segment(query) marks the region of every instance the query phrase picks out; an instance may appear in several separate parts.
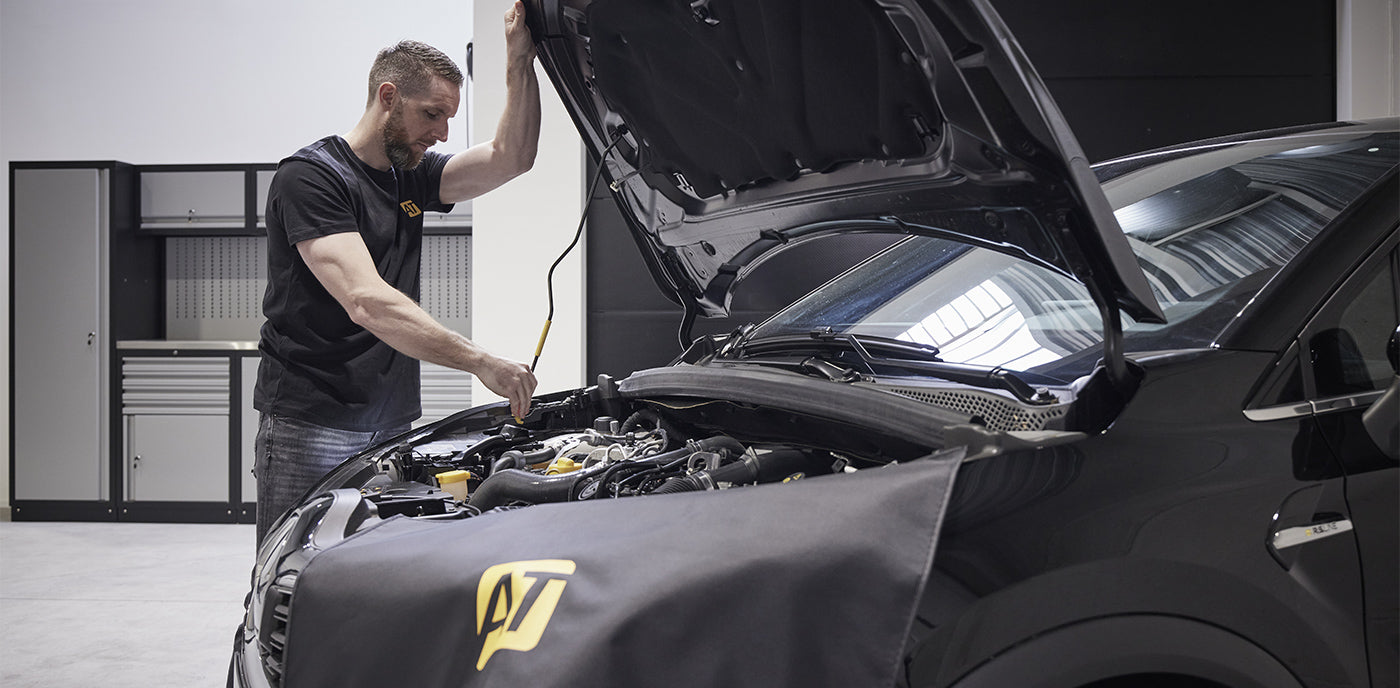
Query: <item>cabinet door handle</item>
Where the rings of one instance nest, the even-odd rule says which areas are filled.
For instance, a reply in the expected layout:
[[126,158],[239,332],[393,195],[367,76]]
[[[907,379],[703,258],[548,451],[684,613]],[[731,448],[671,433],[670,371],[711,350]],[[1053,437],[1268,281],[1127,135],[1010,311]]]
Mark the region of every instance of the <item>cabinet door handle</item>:
[[139,455],[135,455],[133,458],[133,468],[139,468],[140,463],[143,458]]
[[94,332],[89,332],[87,335],[87,345],[92,347],[95,343],[97,334]]

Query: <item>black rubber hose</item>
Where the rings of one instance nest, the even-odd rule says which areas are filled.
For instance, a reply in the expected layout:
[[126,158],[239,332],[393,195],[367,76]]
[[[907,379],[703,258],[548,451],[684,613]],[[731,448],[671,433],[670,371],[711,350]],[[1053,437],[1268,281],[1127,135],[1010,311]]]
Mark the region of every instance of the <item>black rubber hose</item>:
[[726,435],[717,435],[696,442],[700,451],[714,451],[722,449],[728,450],[733,457],[741,456],[747,451],[747,447],[735,439]]
[[469,505],[484,512],[495,507],[519,501],[535,504],[567,501],[574,486],[579,480],[605,470],[609,465],[600,463],[592,467],[564,474],[549,476],[518,469],[505,469],[492,474],[482,482],[468,500]]
[[653,495],[672,494],[686,492],[701,491],[705,489],[704,485],[696,479],[694,475],[690,475],[674,478],[669,480],[651,493]]
[[620,432],[624,434],[631,432],[644,421],[648,421],[655,427],[659,428],[661,423],[659,415],[655,411],[648,409],[644,409],[634,413],[626,419],[620,427]]
[[492,464],[491,471],[493,475],[500,470],[525,467],[553,459],[558,451],[551,447],[545,447],[532,452],[521,452],[517,450],[506,451]]
[[711,489],[716,489],[718,483],[742,484],[773,481],[798,472],[806,471],[818,466],[817,462],[807,453],[797,450],[782,450],[768,453],[758,457],[745,456],[742,460],[711,469],[672,479],[655,490],[652,494],[664,494]]
[[683,457],[666,464],[648,467],[644,467],[644,470],[638,471],[630,474],[617,481],[616,485],[619,490],[627,483],[634,480],[642,479],[639,486],[649,477],[667,474],[687,463],[689,457]]
[[[499,434],[489,436],[484,439],[463,452],[464,455],[469,456],[474,454],[482,456],[486,456],[497,449],[499,445],[515,442],[519,440],[512,431],[510,434],[504,431]],[[515,428],[515,426],[506,426],[508,429]]]

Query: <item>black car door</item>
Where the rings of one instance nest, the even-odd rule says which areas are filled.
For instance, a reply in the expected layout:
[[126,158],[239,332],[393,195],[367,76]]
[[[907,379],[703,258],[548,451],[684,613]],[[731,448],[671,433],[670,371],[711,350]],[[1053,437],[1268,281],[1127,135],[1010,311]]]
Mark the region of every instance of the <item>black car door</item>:
[[[1299,336],[1298,346],[1304,390],[1312,410],[1312,421],[1319,437],[1344,471],[1346,504],[1361,562],[1366,639],[1373,687],[1393,687],[1400,683],[1397,671],[1400,628],[1397,624],[1397,610],[1400,606],[1400,577],[1397,573],[1397,544],[1400,540],[1400,462],[1381,446],[1389,443],[1363,424],[1363,415],[1394,381],[1397,373],[1385,352],[1400,320],[1400,252],[1396,248],[1396,236],[1393,231],[1389,239],[1329,300]],[[1381,432],[1394,432],[1400,418],[1391,417]]]

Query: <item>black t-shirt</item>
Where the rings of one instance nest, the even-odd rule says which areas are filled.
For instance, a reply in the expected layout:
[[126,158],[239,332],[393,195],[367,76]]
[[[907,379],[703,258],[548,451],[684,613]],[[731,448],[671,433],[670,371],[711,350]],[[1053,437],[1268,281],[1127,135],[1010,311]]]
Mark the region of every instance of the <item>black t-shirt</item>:
[[343,232],[358,232],[364,240],[382,278],[416,301],[419,297],[423,211],[448,212],[453,206],[439,201],[441,172],[450,156],[428,151],[417,169],[381,171],[364,164],[340,136],[332,136],[313,143],[280,163],[270,186],[266,211],[269,274],[259,348],[262,355],[253,406],[264,413],[281,415],[332,428],[356,431],[380,431],[405,424],[421,416],[419,361],[397,352],[354,322],[308,268],[296,247],[297,242]]

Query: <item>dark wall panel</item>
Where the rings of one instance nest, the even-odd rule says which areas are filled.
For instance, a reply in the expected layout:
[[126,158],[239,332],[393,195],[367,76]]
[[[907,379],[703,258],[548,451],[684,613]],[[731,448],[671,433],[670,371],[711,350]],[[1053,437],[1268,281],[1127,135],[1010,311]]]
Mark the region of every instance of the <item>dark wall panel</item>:
[[1026,52],[1072,126],[1089,160],[1100,161],[1142,150],[1219,135],[1332,120],[1335,116],[1336,10],[1334,0],[1282,0],[1265,4],[1193,0],[1153,3],[1100,0],[991,0]]
[[1334,120],[1334,82],[1328,77],[1164,77],[1151,79],[1106,78],[1089,80],[1062,80],[1049,84],[1067,120],[1071,123],[1088,158],[1097,162],[1136,152],[1183,142],[1248,131]]
[[[630,311],[677,311],[679,307],[660,292],[641,257],[635,242],[628,230],[608,190],[602,185],[603,192],[590,199],[586,232],[585,258],[588,311],[592,312]],[[596,166],[590,161],[587,172],[590,179],[596,172]]]
[[[1169,3],[1125,2],[1118,0],[991,0],[1046,82],[1090,160],[1100,161],[1137,151],[1226,134],[1335,119],[1335,0],[1274,0],[1268,3],[1241,3],[1218,0],[1175,0]],[[604,372],[619,378],[636,369],[667,363],[681,351],[676,335],[682,310],[659,293],[605,187],[590,205],[586,260],[588,376]],[[839,252],[814,248],[777,258],[741,286],[730,318],[697,322],[693,334],[728,332],[745,322],[761,320],[786,301],[844,268]]]
[[592,382],[598,374],[608,374],[620,380],[634,370],[664,365],[673,359],[680,351],[676,334],[679,317],[678,310],[665,311],[614,311],[590,312],[588,318],[588,382]]
[[1235,2],[1216,0],[1174,0],[1170,2],[1125,2],[1118,0],[990,0],[1044,78],[1099,76],[1176,76],[1194,74],[1277,75],[1331,72],[1335,31],[1335,6],[1332,0],[1272,0],[1267,3]]

